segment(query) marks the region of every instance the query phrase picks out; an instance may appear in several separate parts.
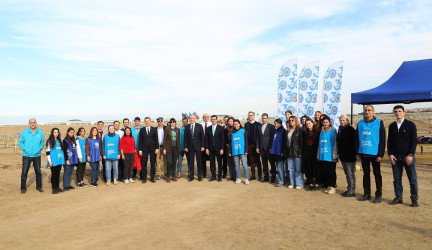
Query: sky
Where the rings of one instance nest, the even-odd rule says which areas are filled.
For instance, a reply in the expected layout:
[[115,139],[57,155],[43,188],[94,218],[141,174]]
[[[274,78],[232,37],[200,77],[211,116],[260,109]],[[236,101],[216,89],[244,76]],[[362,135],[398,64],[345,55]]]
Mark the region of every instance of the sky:
[[[299,70],[309,61],[320,60],[320,88],[323,74],[329,65],[340,60],[344,61],[342,92],[342,113],[350,113],[350,94],[376,87],[390,78],[403,61],[432,58],[432,1],[359,1],[355,0],[315,1],[268,0],[264,1],[117,1],[13,1],[2,0],[0,6],[0,123],[26,123],[29,117],[36,117],[39,122],[62,121],[72,119],[92,120],[143,117],[180,117],[182,112],[224,114],[245,117],[250,109],[275,115],[277,111],[277,80],[281,65],[290,58],[297,58]],[[380,105],[376,111],[392,110],[388,105]],[[431,107],[430,102],[410,106]],[[356,105],[354,112],[360,112],[361,106]]]

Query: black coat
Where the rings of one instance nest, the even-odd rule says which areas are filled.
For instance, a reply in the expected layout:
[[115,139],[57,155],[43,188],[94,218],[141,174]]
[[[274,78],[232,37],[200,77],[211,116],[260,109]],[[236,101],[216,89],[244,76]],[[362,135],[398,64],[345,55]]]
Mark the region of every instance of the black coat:
[[346,162],[355,162],[356,160],[355,139],[355,129],[351,126],[347,126],[343,128],[341,128],[341,132],[340,136],[339,133],[337,139],[337,143],[339,158],[340,160]]
[[405,119],[401,125],[400,129],[398,130],[396,122],[391,123],[389,126],[387,146],[388,155],[401,156],[405,157],[410,154],[414,156],[415,154],[417,143],[417,132],[416,125],[412,122],[406,119]]
[[139,141],[138,150],[141,151],[149,152],[154,151],[157,149],[159,149],[159,145],[157,129],[154,127],[150,127],[150,132],[151,133],[147,134],[147,127],[145,127],[140,129],[139,136]]
[[[303,154],[302,152],[303,148],[303,141],[302,139],[303,133],[301,128],[297,128],[293,130],[292,136],[289,145],[288,144],[288,138],[286,140],[286,145],[284,153],[287,158],[297,158]],[[288,131],[286,133],[286,137],[288,137]]]
[[195,123],[194,133],[192,137],[191,130],[191,124],[188,124],[185,128],[185,135],[184,133],[185,139],[185,145],[184,147],[188,149],[193,149],[197,152],[201,151],[202,150],[200,149],[205,147],[205,139],[202,125],[201,124]]
[[261,129],[263,124],[261,124],[258,126],[257,137],[257,143],[256,148],[257,148],[261,151],[265,151],[265,150],[269,151],[271,149],[274,137],[275,130],[275,126],[271,124],[267,124],[263,136]]
[[205,148],[212,152],[214,150],[219,151],[224,149],[225,145],[225,136],[224,129],[221,125],[216,125],[215,133],[213,136],[212,128],[213,130],[213,125],[209,127],[208,127],[206,132],[205,141]]

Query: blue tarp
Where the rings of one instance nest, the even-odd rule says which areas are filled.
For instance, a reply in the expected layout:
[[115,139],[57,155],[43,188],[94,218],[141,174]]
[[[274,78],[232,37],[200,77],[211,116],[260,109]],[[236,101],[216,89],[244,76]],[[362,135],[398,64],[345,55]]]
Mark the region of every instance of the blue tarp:
[[425,102],[432,102],[432,59],[424,59],[426,60],[409,61],[405,61],[394,74],[391,78],[382,84],[375,88],[368,90],[351,94],[351,103],[364,104],[377,104],[400,103]]

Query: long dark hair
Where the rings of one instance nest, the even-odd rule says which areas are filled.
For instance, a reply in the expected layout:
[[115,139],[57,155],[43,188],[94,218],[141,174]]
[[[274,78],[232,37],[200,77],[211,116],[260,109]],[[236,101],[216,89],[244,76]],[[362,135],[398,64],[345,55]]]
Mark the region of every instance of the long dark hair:
[[[60,130],[57,128],[52,128],[51,132],[48,139],[46,143],[46,146],[50,145],[50,148],[53,149],[55,145],[55,141],[58,140],[61,144],[61,137]],[[57,139],[55,139],[54,135],[54,131],[57,130],[59,134],[58,135]]]
[[76,144],[76,140],[75,136],[70,137],[69,134],[69,132],[73,130],[74,131],[76,130],[71,127],[70,126],[67,130],[67,132],[65,138],[67,140],[72,143]]
[[280,124],[280,127],[276,130],[279,130],[284,129],[282,125],[283,123],[281,119],[279,118],[278,118],[273,122]]
[[126,131],[129,130],[130,132],[129,136],[132,137],[132,131],[130,127],[126,127],[125,129],[124,127],[124,136],[127,136]]
[[[235,122],[239,123],[240,127],[240,129],[239,130],[243,128],[242,124],[241,124],[239,119],[234,119],[233,121],[233,125]],[[234,128],[233,129],[234,131],[238,131]]]

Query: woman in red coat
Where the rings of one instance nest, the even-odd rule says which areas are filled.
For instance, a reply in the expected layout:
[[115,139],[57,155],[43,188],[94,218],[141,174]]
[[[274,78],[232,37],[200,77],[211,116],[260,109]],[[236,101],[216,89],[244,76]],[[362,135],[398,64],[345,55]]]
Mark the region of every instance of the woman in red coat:
[[135,141],[131,134],[131,129],[128,127],[126,127],[124,132],[125,132],[124,136],[121,138],[120,142],[120,146],[121,156],[124,161],[124,184],[134,183],[135,182],[132,178],[132,167],[134,162],[134,158],[136,151]]

